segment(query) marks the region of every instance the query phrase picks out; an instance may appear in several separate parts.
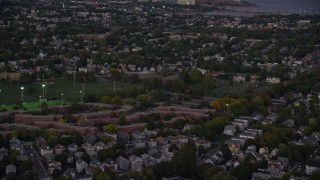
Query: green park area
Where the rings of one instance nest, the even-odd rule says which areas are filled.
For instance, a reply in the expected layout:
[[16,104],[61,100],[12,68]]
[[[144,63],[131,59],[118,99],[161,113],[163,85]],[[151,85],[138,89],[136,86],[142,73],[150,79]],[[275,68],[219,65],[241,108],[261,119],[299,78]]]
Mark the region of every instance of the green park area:
[[[6,105],[8,110],[17,102],[21,102],[23,92],[23,104],[27,109],[31,109],[38,108],[40,100],[44,101],[44,98],[49,106],[57,105],[61,104],[63,98],[63,103],[81,102],[81,92],[85,92],[82,97],[84,101],[85,96],[91,94],[95,95],[98,99],[104,95],[110,95],[117,94],[117,92],[122,92],[138,88],[140,85],[134,85],[126,83],[109,81],[103,82],[83,83],[76,83],[74,84],[72,80],[54,80],[47,82],[45,87],[42,87],[42,82],[38,82],[30,84],[18,85],[13,84],[9,85],[0,85],[1,92],[0,93],[0,105]],[[23,90],[20,88],[23,87]]]

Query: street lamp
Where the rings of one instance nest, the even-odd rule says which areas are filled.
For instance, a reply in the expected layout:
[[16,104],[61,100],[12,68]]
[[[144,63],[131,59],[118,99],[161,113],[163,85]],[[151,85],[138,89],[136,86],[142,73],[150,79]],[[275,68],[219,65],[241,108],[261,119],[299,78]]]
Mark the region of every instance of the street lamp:
[[21,101],[23,104],[23,97],[24,97],[23,93],[24,87],[19,88],[21,89]]
[[80,96],[81,94],[80,98],[81,97],[80,101],[82,105],[82,94],[83,96],[82,91],[80,91]]
[[42,96],[44,99],[45,95],[44,97],[44,92],[45,84],[42,84],[43,93]]
[[63,98],[64,94],[62,92],[61,94],[61,103],[63,106]]

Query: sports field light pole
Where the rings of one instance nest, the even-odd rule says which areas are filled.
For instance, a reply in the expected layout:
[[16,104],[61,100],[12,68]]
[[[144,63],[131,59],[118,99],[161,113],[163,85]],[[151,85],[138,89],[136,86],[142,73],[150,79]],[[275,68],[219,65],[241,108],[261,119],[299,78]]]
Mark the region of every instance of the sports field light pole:
[[42,99],[41,100],[42,96],[40,94],[39,99],[39,103],[41,107],[41,103]]
[[24,97],[23,93],[24,87],[19,88],[21,89],[21,101],[23,104],[23,95]]
[[45,98],[44,93],[45,84],[42,84],[43,94],[42,93],[43,100]]

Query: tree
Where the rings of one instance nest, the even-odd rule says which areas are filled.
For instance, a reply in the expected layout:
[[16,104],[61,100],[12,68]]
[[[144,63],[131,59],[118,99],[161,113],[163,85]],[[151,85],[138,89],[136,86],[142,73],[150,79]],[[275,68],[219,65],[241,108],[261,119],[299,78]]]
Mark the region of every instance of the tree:
[[19,176],[18,176],[17,180],[34,180],[38,179],[37,174],[34,172],[32,171],[28,171],[23,174]]
[[220,149],[222,153],[225,160],[226,161],[230,160],[232,157],[232,153],[229,148],[228,145],[224,144],[221,144],[220,147]]
[[283,157],[291,158],[291,151],[289,147],[290,146],[285,145],[287,144],[280,143],[278,146],[279,151],[278,152],[278,156]]
[[84,153],[81,158],[82,160],[88,163],[90,163],[90,161],[91,159],[89,154],[88,153]]
[[251,173],[250,169],[253,164],[247,163],[239,163],[241,164],[231,170],[231,174],[236,177],[240,180],[243,180],[250,179]]
[[106,172],[102,172],[97,176],[97,180],[111,180],[111,179]]
[[195,84],[196,84],[200,83],[203,79],[203,75],[202,75],[201,71],[197,70],[199,69],[193,68],[192,68],[189,73],[189,77],[191,82]]
[[291,171],[290,172],[286,172],[281,178],[281,180],[290,180],[290,179],[293,174]]
[[24,173],[30,170],[32,170],[32,164],[33,164],[31,160],[26,160],[22,162],[20,166],[20,169],[21,173]]
[[119,121],[119,125],[124,125],[126,122],[126,118],[124,114],[122,114],[121,116],[120,114]]
[[245,149],[249,146],[253,145],[257,145],[256,144],[255,140],[251,139],[247,139],[244,144],[244,149]]
[[144,176],[147,176],[145,177],[149,180],[153,180],[156,179],[155,173],[154,172],[152,168],[148,167],[149,168],[144,168],[142,172]]
[[9,173],[5,176],[5,179],[7,180],[16,180],[17,178],[15,173],[11,172]]
[[84,98],[84,102],[97,102],[97,96],[96,98],[95,94],[86,94]]
[[118,128],[117,126],[113,124],[108,124],[110,125],[106,126],[104,130],[108,132],[115,133],[117,133],[119,129]]
[[16,150],[10,150],[9,152],[9,156],[10,162],[15,163],[16,162],[16,158],[19,154],[20,156],[20,151]]
[[157,78],[150,78],[143,81],[144,86],[148,89],[156,89],[160,87],[161,87],[161,80]]
[[204,74],[203,77],[203,84],[205,89],[205,93],[206,92],[213,88],[215,83],[215,81],[213,77],[210,73],[208,73],[208,72]]
[[176,153],[175,154],[172,160],[172,163],[173,165],[176,169],[176,174],[181,176],[188,177],[192,177],[196,172],[195,173],[196,167],[196,145],[193,143],[187,143]]
[[54,158],[55,160],[61,162],[61,165],[64,167],[67,163],[67,156],[64,154],[56,154]]
[[146,154],[147,152],[147,148],[138,148],[134,150],[133,154],[140,157],[142,154]]
[[237,180],[237,178],[233,176],[229,173],[225,171],[222,171],[218,173],[211,178],[211,180]]
[[198,156],[200,156],[200,157],[208,152],[207,151],[207,150],[203,145],[199,145],[198,148]]
[[119,96],[115,96],[111,99],[111,103],[117,105],[122,105],[122,103],[123,99]]
[[102,96],[101,98],[101,102],[106,103],[111,103],[111,98],[108,96]]
[[169,100],[169,99],[166,93],[162,90],[153,90],[152,92],[151,90],[151,95],[154,100],[159,101],[164,101]]

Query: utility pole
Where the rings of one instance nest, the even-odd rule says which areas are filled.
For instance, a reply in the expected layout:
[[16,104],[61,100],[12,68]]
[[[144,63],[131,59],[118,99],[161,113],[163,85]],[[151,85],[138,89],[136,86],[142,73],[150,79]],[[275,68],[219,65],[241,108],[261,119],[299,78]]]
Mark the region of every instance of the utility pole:
[[47,90],[48,84],[47,80],[45,80],[45,93],[47,96]]
[[76,72],[75,70],[73,76],[74,74],[74,85],[75,87],[75,82]]
[[84,89],[85,85],[86,84],[82,83],[82,92],[84,96],[85,92],[85,87]]

